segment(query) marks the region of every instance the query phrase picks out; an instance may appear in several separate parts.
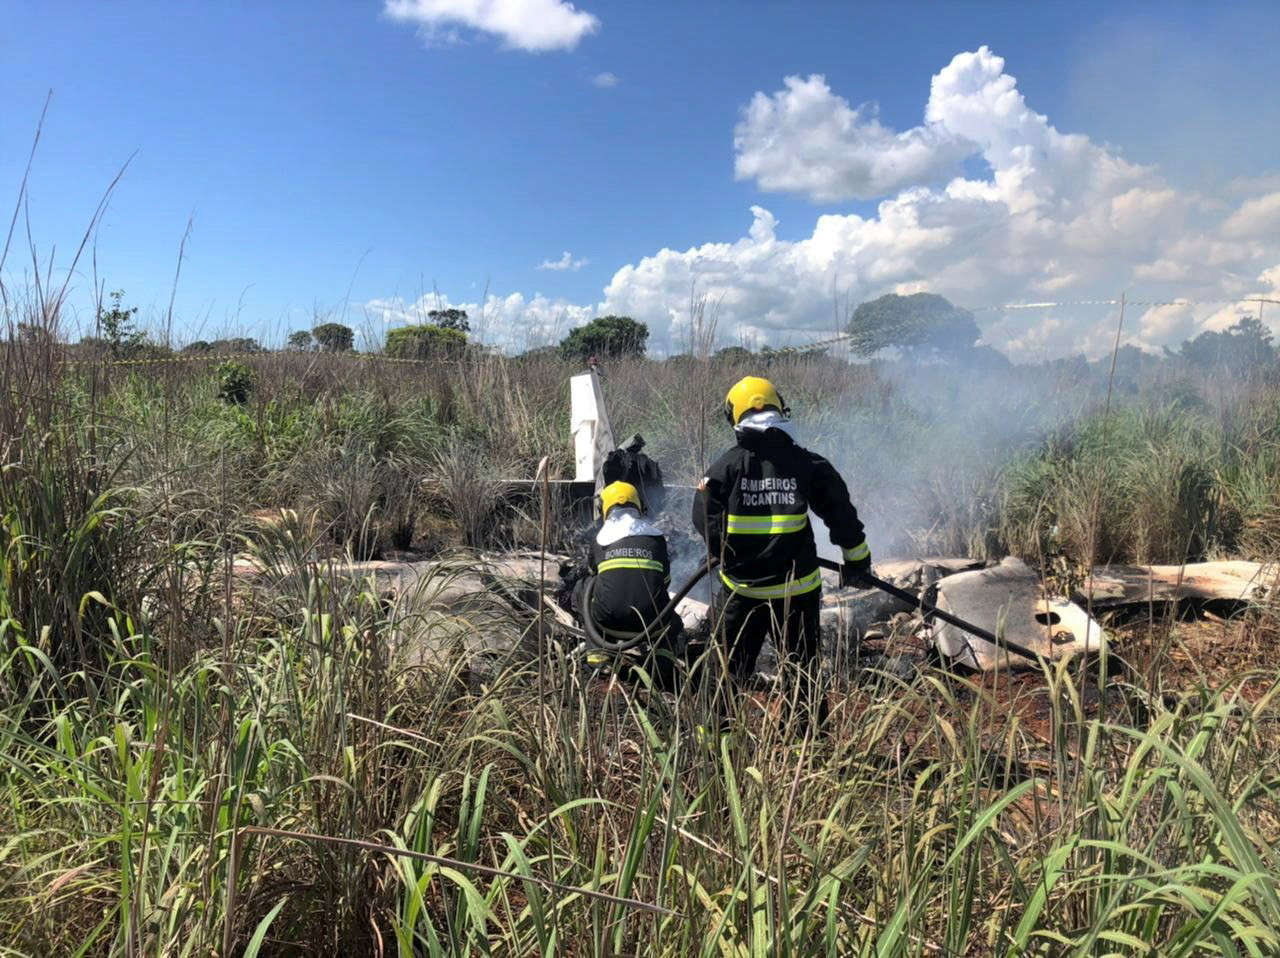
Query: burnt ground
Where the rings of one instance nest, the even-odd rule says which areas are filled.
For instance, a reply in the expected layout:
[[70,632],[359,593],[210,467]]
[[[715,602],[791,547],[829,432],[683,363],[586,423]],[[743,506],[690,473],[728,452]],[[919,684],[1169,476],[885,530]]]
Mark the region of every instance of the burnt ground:
[[[1080,699],[1079,715],[1086,720],[1099,719],[1139,729],[1148,723],[1154,704],[1170,709],[1182,703],[1193,705],[1218,691],[1253,704],[1280,685],[1280,634],[1273,618],[1242,610],[1230,615],[1202,608],[1184,609],[1180,617],[1106,622],[1112,641],[1104,675],[1099,657],[1081,658],[1070,666],[1071,683]],[[1055,710],[1046,676],[1036,669],[961,674],[950,680],[950,702],[925,696],[904,696],[900,732],[902,744],[909,748],[926,739],[940,716],[961,727],[976,709],[980,734],[993,756],[992,785],[1005,787],[1031,773],[1054,775],[1054,736],[1071,756],[1084,744],[1075,704],[1066,700]],[[923,666],[929,660],[922,640],[908,634],[864,641],[863,653],[895,661],[904,656]],[[869,706],[871,698],[895,693],[891,685],[855,682],[832,697],[833,706],[859,710]],[[1152,701],[1153,690],[1161,702]]]
[[[1280,608],[1266,614],[1228,603],[1183,603],[1180,608],[1143,605],[1119,610],[1102,620],[1111,637],[1106,692],[1099,691],[1099,667],[1095,656],[1071,667],[1074,684],[1081,690],[1083,712],[1087,718],[1105,717],[1128,724],[1143,725],[1145,704],[1127,691],[1134,687],[1159,691],[1168,706],[1180,699],[1227,689],[1254,703],[1280,682]],[[856,645],[832,635],[824,639],[824,647],[842,649],[827,661],[828,671],[838,677],[831,698],[831,706],[859,709],[872,697],[886,694],[887,684],[912,680],[922,670],[940,663],[918,616],[902,612],[873,626]],[[992,741],[1003,738],[1009,724],[1015,722],[1033,753],[1036,740],[1047,747],[1055,733],[1045,677],[1035,668],[987,673],[964,673],[951,684],[957,705],[964,706],[981,697]],[[411,549],[386,551],[385,559],[411,566],[442,554],[447,536],[427,523],[420,526]],[[693,562],[702,554],[673,531],[673,554],[678,561]],[[766,646],[758,667],[767,676],[757,696],[763,706],[768,675],[777,668],[772,649]],[[339,558],[343,550],[336,543],[320,542],[320,552]],[[262,511],[259,522],[279,523],[279,511]],[[705,627],[687,635],[697,645],[707,639]],[[901,731],[910,739],[919,733],[908,726]],[[920,723],[932,721],[932,713],[919,716]]]

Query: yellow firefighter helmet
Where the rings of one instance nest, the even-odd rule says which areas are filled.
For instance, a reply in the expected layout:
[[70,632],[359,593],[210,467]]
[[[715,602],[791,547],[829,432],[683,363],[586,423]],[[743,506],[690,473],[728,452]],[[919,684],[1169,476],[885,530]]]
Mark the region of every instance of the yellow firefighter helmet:
[[625,481],[615,481],[605,486],[600,492],[597,497],[598,514],[601,519],[606,518],[612,509],[619,506],[630,506],[635,508],[639,511],[644,511],[639,492],[635,486]]
[[731,426],[736,427],[744,416],[749,413],[772,409],[789,418],[790,410],[772,382],[764,378],[755,376],[747,376],[742,379],[729,390],[724,403],[724,412]]

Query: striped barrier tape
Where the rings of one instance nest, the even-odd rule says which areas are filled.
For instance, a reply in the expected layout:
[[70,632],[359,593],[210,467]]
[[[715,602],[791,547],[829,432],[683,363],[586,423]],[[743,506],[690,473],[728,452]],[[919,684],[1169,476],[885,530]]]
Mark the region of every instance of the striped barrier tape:
[[[1182,299],[1162,301],[1149,301],[1122,299],[1062,301],[1002,304],[970,308],[969,312],[983,312],[1039,309],[1075,306],[1114,306],[1125,305],[1151,308],[1173,306],[1216,306],[1246,303],[1258,304],[1260,310],[1263,304],[1280,305],[1280,300],[1266,297],[1251,296],[1237,299],[1219,300],[1190,300]],[[774,350],[776,354],[801,354],[848,341],[857,337],[848,333],[799,346],[787,347]]]

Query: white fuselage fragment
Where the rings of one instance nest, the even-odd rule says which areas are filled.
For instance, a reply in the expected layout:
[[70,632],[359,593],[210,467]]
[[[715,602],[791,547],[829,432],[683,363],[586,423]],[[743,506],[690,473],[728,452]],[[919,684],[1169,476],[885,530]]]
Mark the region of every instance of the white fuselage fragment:
[[570,378],[571,401],[570,424],[574,439],[575,455],[575,481],[595,483],[599,492],[601,473],[605,458],[615,445],[598,377],[594,368],[585,373]]
[[[1021,560],[1009,557],[994,567],[951,575],[939,582],[937,606],[1016,645],[1050,660],[1102,649],[1107,638],[1101,626],[1082,608],[1067,599],[1046,593],[1040,577]],[[937,619],[932,632],[939,651],[962,665],[982,670],[1034,667],[1034,661],[1019,656]]]

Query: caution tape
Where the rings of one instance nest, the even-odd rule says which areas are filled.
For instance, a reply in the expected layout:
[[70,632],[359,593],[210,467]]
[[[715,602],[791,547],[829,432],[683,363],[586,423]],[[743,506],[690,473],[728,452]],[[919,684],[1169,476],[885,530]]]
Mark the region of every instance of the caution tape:
[[1049,302],[1018,303],[1014,304],[1003,304],[975,307],[968,311],[979,312],[1050,308],[1066,306],[1104,306],[1119,305],[1121,300],[1083,300],[1079,301]]
[[[1246,303],[1258,304],[1259,308],[1264,304],[1280,305],[1280,300],[1264,297],[1252,296],[1236,299],[1214,300],[1192,300],[1182,299],[1162,301],[1148,301],[1123,299],[1062,301],[1047,302],[1011,303],[969,308],[969,312],[1007,311],[1082,306],[1137,306],[1150,308],[1174,306],[1216,306]],[[856,339],[856,334],[845,333],[838,336],[797,346],[774,350],[774,353],[801,354]]]
[[216,356],[177,356],[160,358],[140,359],[114,359],[107,357],[88,359],[72,359],[64,358],[59,361],[65,366],[90,366],[95,365],[128,366],[165,365],[195,362],[212,362],[227,359],[232,359],[254,354],[220,354]]
[[1181,299],[1161,301],[1149,301],[1124,299],[1021,303],[976,307],[971,312],[1050,308],[1069,306],[1117,306],[1121,305],[1150,307],[1216,305],[1229,305],[1242,303],[1269,304],[1280,305],[1280,300],[1263,297],[1247,297],[1236,299],[1214,300],[1193,300]]

